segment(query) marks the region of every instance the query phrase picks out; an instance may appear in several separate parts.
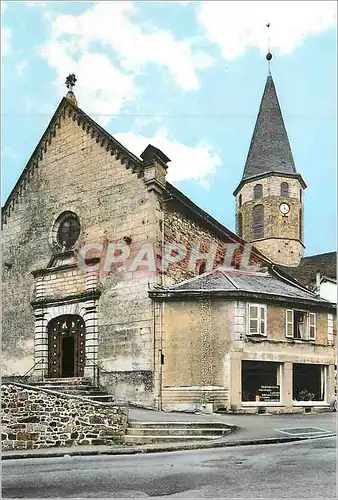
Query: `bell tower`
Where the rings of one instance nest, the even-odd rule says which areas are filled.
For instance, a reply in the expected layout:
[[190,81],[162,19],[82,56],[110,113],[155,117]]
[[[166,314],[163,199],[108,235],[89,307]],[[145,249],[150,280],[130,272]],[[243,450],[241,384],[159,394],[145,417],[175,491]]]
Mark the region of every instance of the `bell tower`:
[[[256,248],[277,264],[288,266],[298,266],[303,255],[304,249],[304,238],[303,229],[304,225],[303,194],[306,185],[302,177],[296,170],[273,79],[270,72],[267,79],[242,178],[234,193],[236,200],[236,228],[237,234],[247,241],[253,243]],[[268,54],[267,58],[270,62],[272,55]]]

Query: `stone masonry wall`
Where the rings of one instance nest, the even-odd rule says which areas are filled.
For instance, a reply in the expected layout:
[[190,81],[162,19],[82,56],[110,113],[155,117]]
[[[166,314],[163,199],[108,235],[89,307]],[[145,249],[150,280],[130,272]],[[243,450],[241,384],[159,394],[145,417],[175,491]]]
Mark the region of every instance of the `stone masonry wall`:
[[[231,243],[237,244],[224,234],[223,238],[214,231],[210,225],[207,229],[201,222],[189,214],[186,214],[182,208],[178,203],[171,203],[165,205],[164,223],[165,243],[178,243],[185,246],[188,250],[186,258],[180,262],[169,264],[165,279],[165,283],[167,286],[193,277],[199,274],[198,270],[198,266],[203,262],[203,258],[197,260],[195,268],[189,269],[190,252],[193,247],[199,248],[200,252],[210,252],[214,247],[216,250],[215,257],[213,266],[222,265],[225,254],[224,245]],[[205,271],[212,270],[207,265]],[[235,264],[235,258],[232,263]]]
[[[236,199],[236,210],[237,230],[239,225],[238,222],[239,214],[242,218],[242,236],[246,241],[255,242],[255,246],[277,264],[296,266],[298,265],[303,255],[304,249],[302,245],[304,238],[303,230],[304,226],[303,193],[299,180],[295,179],[275,176],[271,176],[257,181],[246,183],[239,192]],[[257,205],[264,205],[264,238],[255,241],[252,228],[252,214],[253,208]],[[254,199],[253,192],[255,184],[262,184],[263,194],[262,198],[258,199]],[[289,186],[289,197],[281,197],[280,192],[280,186],[282,182],[288,182]],[[290,210],[289,214],[284,218],[278,207],[284,202],[288,203]],[[239,206],[239,196],[242,195],[242,207]],[[302,218],[300,221],[300,209],[302,209]],[[301,240],[299,240],[300,232],[300,223],[301,225]]]
[[[85,288],[85,274],[80,269],[76,268],[72,269],[56,272],[58,271],[51,272],[45,275],[41,280],[43,283],[43,299],[49,298],[60,298],[84,292]],[[36,294],[38,296],[38,289]]]
[[82,445],[101,445],[122,444],[128,423],[128,410],[124,408],[92,403],[88,400],[83,400],[65,395],[55,395],[42,390],[33,390],[13,384],[3,384],[1,388],[2,392],[1,410],[2,428],[2,450],[19,449],[33,449],[51,447],[64,447]]
[[[3,375],[22,375],[34,365],[34,313],[30,303],[35,297],[35,281],[32,271],[46,268],[53,254],[50,236],[53,225],[62,212],[74,211],[79,218],[81,226],[80,238],[74,247],[75,251],[89,243],[101,244],[106,247],[109,243],[125,243],[124,238],[130,237],[131,260],[135,256],[143,243],[152,243],[157,240],[158,230],[156,223],[156,198],[148,189],[143,179],[119,158],[116,152],[111,151],[66,112],[37,166],[33,168],[29,180],[20,191],[20,196],[3,226],[3,312]],[[133,376],[144,389],[142,396],[149,402],[151,395],[149,380],[153,370],[153,340],[151,302],[148,296],[148,285],[157,277],[143,272],[120,273],[120,265],[114,265],[111,270],[100,272],[99,286],[102,293],[100,298],[98,323],[99,327],[98,355],[106,371],[114,374],[110,383],[112,390],[119,372],[125,385],[130,373],[129,400],[135,395]],[[74,270],[44,278],[50,298],[58,299],[81,290],[84,285],[83,278]]]
[[164,332],[162,346],[165,360],[163,374],[163,408],[168,409],[190,407],[194,404],[207,404],[214,408],[226,405],[229,383],[225,370],[225,361],[230,349],[234,325],[234,303],[225,301],[202,299],[165,302],[163,328]]

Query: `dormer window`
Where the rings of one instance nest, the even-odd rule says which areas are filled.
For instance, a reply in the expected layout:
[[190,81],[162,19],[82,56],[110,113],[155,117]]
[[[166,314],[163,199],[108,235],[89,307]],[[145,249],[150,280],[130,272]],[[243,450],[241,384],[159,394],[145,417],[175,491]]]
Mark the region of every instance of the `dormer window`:
[[263,188],[262,184],[256,184],[254,187],[254,199],[258,199],[262,198],[263,194]]
[[280,187],[281,189],[281,197],[288,198],[289,196],[289,184],[286,182],[282,182]]

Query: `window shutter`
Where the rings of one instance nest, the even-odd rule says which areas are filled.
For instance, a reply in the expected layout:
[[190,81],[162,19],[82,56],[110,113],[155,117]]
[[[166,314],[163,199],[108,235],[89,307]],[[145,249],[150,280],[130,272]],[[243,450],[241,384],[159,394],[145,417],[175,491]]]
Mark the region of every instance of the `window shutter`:
[[259,323],[258,306],[254,305],[249,305],[249,323],[248,334],[258,334],[259,332]]
[[267,323],[266,312],[266,308],[265,306],[261,306],[260,309],[260,334],[266,336],[267,334]]
[[314,313],[309,313],[309,339],[311,340],[315,340],[316,338],[316,314]]
[[262,306],[257,304],[249,304],[248,309],[248,335],[262,335],[267,336],[267,310],[266,306]]
[[285,332],[285,336],[289,338],[293,338],[294,337],[293,330],[293,310],[286,310],[286,317]]

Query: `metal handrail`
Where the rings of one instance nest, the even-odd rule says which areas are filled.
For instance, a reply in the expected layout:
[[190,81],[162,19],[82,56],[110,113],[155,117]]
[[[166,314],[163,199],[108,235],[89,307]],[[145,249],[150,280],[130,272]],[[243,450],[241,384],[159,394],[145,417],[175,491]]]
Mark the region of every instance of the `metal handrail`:
[[43,359],[42,358],[34,364],[26,373],[19,378],[19,382],[20,381],[30,373],[38,364],[43,362]]
[[93,368],[93,379],[94,383],[98,388],[100,384],[100,372],[108,373],[110,373],[100,366],[99,362],[95,362],[94,360],[89,359],[86,357],[85,356],[85,360],[89,362]]

